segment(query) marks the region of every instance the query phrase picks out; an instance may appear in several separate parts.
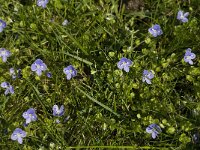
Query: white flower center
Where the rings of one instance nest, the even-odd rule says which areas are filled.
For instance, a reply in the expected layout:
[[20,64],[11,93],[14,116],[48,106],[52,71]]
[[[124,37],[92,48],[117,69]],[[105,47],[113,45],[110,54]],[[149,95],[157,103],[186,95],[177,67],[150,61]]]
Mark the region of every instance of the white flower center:
[[154,33],[158,33],[156,32],[158,31],[152,28],[152,30]]
[[187,59],[191,59],[191,56],[186,56]]
[[18,134],[16,135],[18,138],[22,136],[21,135],[20,133],[16,133]]
[[6,54],[6,51],[2,51],[1,54],[4,55]]
[[180,19],[184,19],[185,18],[183,14],[180,16]]
[[36,63],[36,68],[39,69],[41,68],[41,66],[37,64]]

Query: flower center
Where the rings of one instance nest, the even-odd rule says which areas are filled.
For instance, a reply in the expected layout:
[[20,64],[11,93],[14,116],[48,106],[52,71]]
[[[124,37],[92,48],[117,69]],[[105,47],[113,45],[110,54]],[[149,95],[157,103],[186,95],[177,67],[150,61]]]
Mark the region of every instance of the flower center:
[[152,28],[152,30],[154,33],[158,33],[156,32],[158,31]]
[[4,51],[2,51],[1,54],[4,55],[7,53]]
[[180,19],[184,19],[185,18],[183,14],[182,16],[181,14]]
[[191,59],[191,56],[186,56],[187,59]]
[[22,136],[21,135],[20,133],[17,133],[17,136],[18,138]]
[[36,63],[36,68],[39,69],[41,68],[41,66],[37,64]]
[[127,62],[123,62],[122,64],[123,66],[127,65]]
[[60,110],[57,110],[57,114],[59,115],[60,114]]

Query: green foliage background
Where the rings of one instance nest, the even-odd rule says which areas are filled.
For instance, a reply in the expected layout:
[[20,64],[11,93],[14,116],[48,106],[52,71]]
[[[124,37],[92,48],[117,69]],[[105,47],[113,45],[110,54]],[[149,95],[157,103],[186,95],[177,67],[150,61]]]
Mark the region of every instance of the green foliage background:
[[[200,113],[200,61],[199,57],[200,37],[199,20],[200,8],[200,0],[183,1],[179,0],[144,0],[144,8],[137,10],[127,9],[121,0],[50,0],[45,9],[37,6],[36,1],[12,0],[0,1],[0,19],[6,21],[7,26],[0,35],[0,45],[13,53],[6,63],[0,62],[0,82],[9,81],[14,87],[16,94],[5,96],[2,88],[0,92],[0,149],[7,149],[64,149],[72,147],[89,149],[96,148],[117,148],[169,149],[198,149],[200,143],[194,143],[192,135],[199,132]],[[30,66],[38,57],[47,64],[48,70],[52,72],[53,77],[49,79],[44,74],[40,77],[31,72]],[[29,124],[28,127],[23,127],[24,119],[21,114],[31,107],[36,109],[38,120]],[[27,132],[27,136],[21,145],[9,138],[16,127],[21,128]],[[145,130],[148,124],[156,123],[162,128],[162,132],[157,139],[153,140]],[[117,63],[121,57],[126,57],[134,61],[129,73],[123,72],[117,68]],[[56,118],[52,114],[52,108],[53,104],[64,105],[66,110],[60,124],[55,123]],[[67,82],[62,68],[72,64],[78,71],[78,76]],[[192,66],[184,62],[183,57],[187,48],[191,48],[197,56]],[[160,25],[163,31],[163,35],[156,38],[151,37],[147,30],[155,23]],[[154,71],[155,77],[150,85],[142,82],[142,73],[144,69]],[[188,23],[183,24],[176,19],[178,9],[190,12]],[[23,79],[12,80],[8,70],[12,67],[22,69]],[[67,26],[62,26],[62,22],[66,19],[70,22]],[[67,116],[69,118],[67,122],[64,121]]]

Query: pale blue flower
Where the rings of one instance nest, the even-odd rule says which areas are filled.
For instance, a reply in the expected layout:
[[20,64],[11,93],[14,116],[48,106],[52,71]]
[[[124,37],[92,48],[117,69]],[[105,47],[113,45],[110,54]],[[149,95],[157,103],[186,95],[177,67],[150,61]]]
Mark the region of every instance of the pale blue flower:
[[12,86],[7,82],[2,82],[1,85],[2,88],[6,89],[4,93],[6,95],[9,93],[14,94],[14,90],[13,86]]
[[67,19],[65,19],[62,24],[64,26],[65,26],[69,23]]
[[62,122],[58,119],[56,119],[56,123],[59,124]]
[[179,10],[177,15],[177,19],[184,23],[187,22],[188,22],[188,18],[187,18],[189,14],[189,12],[184,13],[183,11]]
[[[15,73],[15,69],[14,68],[10,68],[9,72],[10,70],[10,73],[11,77],[12,75],[12,79],[21,78],[22,77],[21,70],[22,69],[17,69]],[[16,74],[17,72],[17,76]]]
[[15,141],[16,139],[20,145],[21,144],[23,143],[23,138],[26,137],[26,132],[19,128],[16,128],[12,134],[11,137],[11,139]]
[[159,36],[163,34],[163,32],[160,26],[161,25],[155,24],[154,26],[148,29],[149,33],[154,37],[155,37]]
[[118,68],[122,70],[123,69],[125,70],[123,71],[129,72],[129,68],[132,64],[132,61],[131,60],[124,57],[122,58],[121,58],[119,62],[117,64]]
[[197,132],[195,133],[194,133],[192,137],[193,141],[195,144],[200,142],[199,141],[200,136],[198,132]]
[[29,124],[30,122],[35,121],[37,120],[37,116],[35,112],[35,109],[31,108],[29,109],[22,114],[24,115],[22,115],[25,120],[26,118],[26,124]]
[[150,125],[146,128],[146,132],[152,134],[152,138],[155,139],[158,135],[159,134],[162,132],[161,128],[156,124],[152,124]]
[[154,73],[153,75],[152,71],[144,70],[143,73],[142,81],[148,83],[146,84],[151,84],[151,79],[155,78],[154,77]]
[[50,0],[38,0],[37,3],[37,5],[42,7],[45,8],[46,8],[46,6],[49,1]]
[[6,22],[4,22],[4,21],[0,19],[0,31],[1,33],[6,26]]
[[64,74],[68,75],[66,76],[67,80],[70,80],[71,78],[76,76],[77,74],[77,70],[71,65],[69,65],[69,66],[63,69]]
[[10,51],[9,51],[4,48],[0,48],[0,57],[1,57],[3,62],[6,62],[7,61],[7,57],[10,57],[11,54]]
[[193,65],[193,63],[192,59],[195,59],[196,57],[197,56],[193,53],[192,53],[190,48],[189,47],[186,51],[184,58],[184,61],[190,64],[191,65]]
[[40,76],[42,75],[42,71],[48,70],[47,69],[47,67],[45,63],[42,63],[44,62],[40,59],[37,59],[31,66],[31,70],[35,72],[36,72],[37,75]]
[[46,75],[48,78],[52,78],[52,73],[51,72],[47,72]]
[[64,105],[61,105],[60,110],[58,106],[59,105],[54,105],[52,109],[53,111],[53,116],[62,116],[64,113]]

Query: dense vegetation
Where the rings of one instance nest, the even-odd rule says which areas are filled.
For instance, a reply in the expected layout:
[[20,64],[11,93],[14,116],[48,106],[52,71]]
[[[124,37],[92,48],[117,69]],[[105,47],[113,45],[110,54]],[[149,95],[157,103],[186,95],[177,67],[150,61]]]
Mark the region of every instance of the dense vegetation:
[[54,149],[81,148],[88,149],[93,148],[106,149],[110,148],[155,149],[199,149],[200,111],[200,50],[200,26],[200,0],[48,0],[0,0],[0,81],[1,85],[0,92],[0,149],[5,150],[23,149],[27,150],[38,149]]

